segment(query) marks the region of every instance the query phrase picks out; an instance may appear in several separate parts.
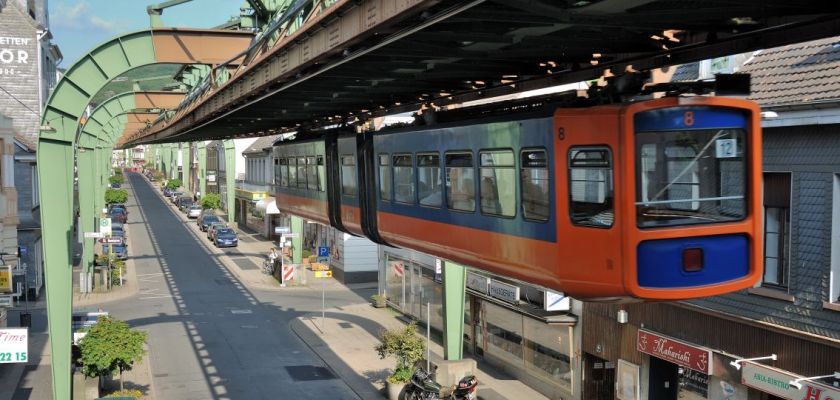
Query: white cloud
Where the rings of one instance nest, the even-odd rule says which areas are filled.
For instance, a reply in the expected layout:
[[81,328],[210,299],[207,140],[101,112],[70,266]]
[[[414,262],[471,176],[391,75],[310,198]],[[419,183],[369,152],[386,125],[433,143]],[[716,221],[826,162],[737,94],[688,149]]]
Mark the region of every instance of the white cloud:
[[55,10],[51,15],[51,22],[54,26],[77,30],[85,30],[92,28],[110,33],[118,32],[119,28],[116,22],[106,20],[94,14],[91,10],[90,3],[86,0],[68,3],[62,1],[56,6]]

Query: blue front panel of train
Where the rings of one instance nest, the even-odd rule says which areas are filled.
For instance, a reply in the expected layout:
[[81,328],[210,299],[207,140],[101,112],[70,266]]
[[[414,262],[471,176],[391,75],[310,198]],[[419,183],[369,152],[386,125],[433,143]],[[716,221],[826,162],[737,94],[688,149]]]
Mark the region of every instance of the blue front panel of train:
[[[684,106],[652,110],[638,113],[634,117],[634,128],[636,132],[673,131],[678,131],[692,129],[746,129],[748,124],[748,117],[745,110],[720,107],[696,106]],[[691,112],[690,117],[685,114]]]
[[[745,235],[725,235],[721,236],[693,237],[645,241],[639,244],[637,250],[637,273],[639,286],[649,288],[680,288],[701,286],[729,281],[747,276],[749,270],[749,241]],[[703,268],[696,272],[686,272],[683,268],[683,250],[700,247],[703,251]]]

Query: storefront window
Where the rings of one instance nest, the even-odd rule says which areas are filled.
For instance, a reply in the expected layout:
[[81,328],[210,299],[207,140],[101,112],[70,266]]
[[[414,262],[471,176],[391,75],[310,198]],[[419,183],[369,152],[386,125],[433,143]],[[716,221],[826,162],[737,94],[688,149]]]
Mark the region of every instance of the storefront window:
[[405,264],[400,260],[386,255],[386,293],[388,300],[398,308],[402,308],[403,302],[403,290],[405,270]]
[[487,353],[506,360],[512,364],[521,366],[523,361],[523,339],[522,324],[523,316],[514,312],[484,301],[485,315],[485,322],[484,326],[487,343]]
[[570,358],[572,351],[572,328],[567,326],[550,326],[545,323],[528,318],[524,318],[526,339],[525,344],[525,361],[526,367],[533,375],[546,379],[570,391],[573,377]]

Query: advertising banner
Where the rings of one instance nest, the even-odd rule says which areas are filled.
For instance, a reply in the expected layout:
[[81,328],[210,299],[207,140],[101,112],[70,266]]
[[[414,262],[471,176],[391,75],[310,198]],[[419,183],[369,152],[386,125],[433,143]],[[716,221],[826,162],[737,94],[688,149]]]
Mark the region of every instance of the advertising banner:
[[711,368],[711,361],[712,355],[711,350],[692,345],[672,338],[666,337],[650,331],[639,329],[637,339],[637,350],[642,352],[681,366],[709,375],[712,373]]

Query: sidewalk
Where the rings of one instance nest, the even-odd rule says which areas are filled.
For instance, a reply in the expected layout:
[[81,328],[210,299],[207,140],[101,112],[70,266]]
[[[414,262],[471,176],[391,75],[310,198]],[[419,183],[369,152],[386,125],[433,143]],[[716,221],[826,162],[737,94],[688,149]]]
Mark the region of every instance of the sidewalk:
[[[373,348],[379,343],[378,335],[381,330],[405,326],[405,322],[398,317],[399,313],[389,308],[377,309],[368,304],[359,304],[327,310],[323,331],[320,314],[310,314],[293,320],[290,327],[324,362],[362,398],[367,399],[384,398],[384,382],[394,364],[394,360],[387,358],[383,360],[378,357]],[[487,400],[506,399],[547,399],[547,398],[514,378],[484,363],[479,360],[477,376],[479,381],[478,398]],[[443,347],[433,340],[431,344],[431,361],[442,361]]]
[[[81,265],[74,266],[72,274],[73,284],[73,306],[77,308],[88,307],[123,299],[133,296],[138,293],[139,289],[135,263],[131,256],[133,248],[136,248],[136,243],[131,239],[137,235],[132,235],[132,227],[147,223],[145,220],[137,220],[143,215],[139,211],[134,190],[127,178],[122,187],[128,190],[130,194],[126,206],[129,213],[129,218],[126,227],[127,240],[129,252],[129,256],[126,262],[126,269],[122,286],[113,286],[111,290],[107,292],[80,293],[80,274],[83,270]],[[97,249],[102,246],[95,240],[94,245]]]

